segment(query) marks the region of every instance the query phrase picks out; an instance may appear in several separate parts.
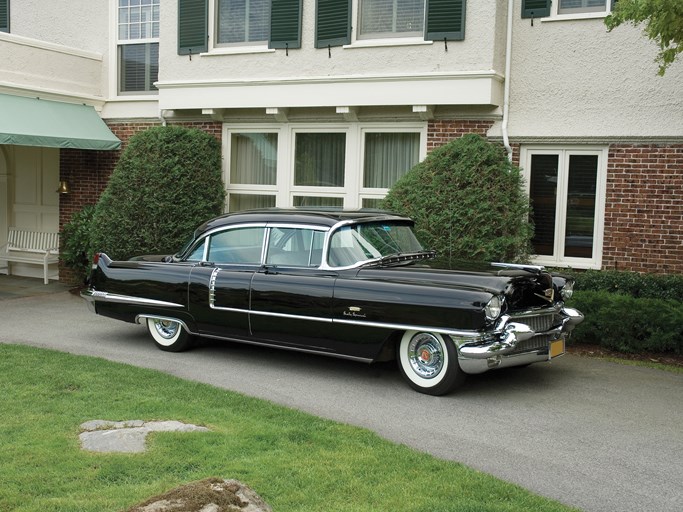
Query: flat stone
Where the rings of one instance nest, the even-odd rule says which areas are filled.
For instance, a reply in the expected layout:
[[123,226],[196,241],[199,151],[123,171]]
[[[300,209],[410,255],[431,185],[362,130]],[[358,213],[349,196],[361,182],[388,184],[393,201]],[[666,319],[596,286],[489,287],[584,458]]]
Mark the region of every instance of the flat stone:
[[191,510],[201,512],[272,512],[272,508],[253,490],[239,481],[232,479],[208,478],[203,480],[183,485],[130,508],[125,512],[185,512]]
[[155,421],[147,422],[140,420],[121,421],[94,420],[83,423],[80,427],[83,432],[79,435],[82,449],[89,451],[107,453],[111,452],[130,453],[137,453],[144,452],[146,448],[146,437],[151,432],[208,432],[209,428],[184,423],[177,421]]

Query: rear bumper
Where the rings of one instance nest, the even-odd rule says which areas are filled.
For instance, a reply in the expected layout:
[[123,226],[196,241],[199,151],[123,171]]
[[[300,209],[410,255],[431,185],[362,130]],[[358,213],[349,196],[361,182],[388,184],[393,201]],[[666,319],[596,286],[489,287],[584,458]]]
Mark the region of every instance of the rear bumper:
[[542,327],[537,331],[533,327],[540,324],[538,315],[529,314],[512,317],[506,316],[500,319],[492,335],[475,341],[465,340],[458,344],[459,363],[465,373],[482,373],[490,369],[524,365],[548,360],[564,353],[564,344],[572,331],[584,318],[582,313],[575,309],[562,307],[552,315],[552,324],[548,328]]

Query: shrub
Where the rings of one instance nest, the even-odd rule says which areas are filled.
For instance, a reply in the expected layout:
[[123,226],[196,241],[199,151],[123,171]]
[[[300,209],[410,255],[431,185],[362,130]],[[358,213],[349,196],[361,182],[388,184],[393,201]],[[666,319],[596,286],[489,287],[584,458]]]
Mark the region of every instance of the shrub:
[[199,130],[175,126],[152,128],[131,137],[96,208],[93,219],[93,248],[105,252],[114,259],[126,259],[139,254],[168,254],[178,251],[199,224],[223,211],[225,191],[221,175],[221,162],[220,145],[213,136]]
[[91,235],[92,221],[95,209],[95,205],[88,205],[74,214],[69,222],[64,225],[61,235],[62,247],[59,255],[66,266],[76,271],[78,275],[84,279],[87,275],[92,259],[91,249],[92,245]]
[[524,262],[529,258],[532,227],[528,222],[529,210],[528,199],[522,189],[522,179],[519,169],[508,161],[502,147],[488,142],[478,135],[468,134],[432,151],[427,158],[412,169],[394,185],[382,203],[382,207],[413,218],[416,222],[416,233],[426,247],[436,250],[441,261],[447,265],[456,259]]
[[683,355],[683,308],[678,300],[651,298],[637,298],[621,293],[614,293],[606,291],[576,291],[570,304],[584,313],[586,319],[574,331],[571,338],[571,343],[585,343],[596,344],[609,349],[629,353],[650,352],[670,352]]
[[683,295],[683,275],[650,274],[624,271],[602,271],[590,270],[588,271],[574,274],[577,290],[604,291],[614,293],[622,293],[637,298],[680,299]]

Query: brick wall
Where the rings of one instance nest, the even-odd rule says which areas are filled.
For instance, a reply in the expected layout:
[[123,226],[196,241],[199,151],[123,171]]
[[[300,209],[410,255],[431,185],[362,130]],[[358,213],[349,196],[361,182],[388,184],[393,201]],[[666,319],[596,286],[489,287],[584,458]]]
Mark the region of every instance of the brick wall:
[[683,273],[683,145],[645,145],[622,144],[610,146],[608,161],[603,258],[603,268],[661,273]]
[[466,134],[473,133],[486,137],[488,131],[493,124],[493,121],[469,120],[433,120],[428,122],[427,135],[427,150],[428,152],[456,138],[461,137]]

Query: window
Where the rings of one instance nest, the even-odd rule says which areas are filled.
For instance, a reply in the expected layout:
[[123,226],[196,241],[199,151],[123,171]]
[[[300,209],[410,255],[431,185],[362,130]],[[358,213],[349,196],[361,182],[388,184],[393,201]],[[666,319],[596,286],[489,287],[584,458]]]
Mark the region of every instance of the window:
[[558,10],[558,14],[572,14],[590,12],[605,12],[607,9],[607,0],[559,0]]
[[157,90],[154,84],[158,79],[159,43],[159,18],[160,0],[118,0],[118,70],[119,82],[118,89],[120,94],[141,93],[153,93]]
[[401,36],[422,36],[424,31],[425,0],[361,0],[359,8],[359,38],[375,38]]
[[247,127],[243,130],[236,126],[226,127],[224,135],[226,159],[225,179],[228,191],[228,206],[230,211],[267,207],[375,207],[397,180],[426,156],[426,123],[406,123],[402,126],[377,124],[346,123],[338,125],[275,125],[258,133]]
[[551,22],[553,18],[559,19],[595,17],[603,17],[611,11],[615,0],[557,0],[555,3],[550,0],[522,0],[522,18],[539,18],[548,17]]
[[282,265],[302,267],[317,267],[321,264],[324,232],[320,230],[292,228],[276,227],[271,229],[269,237],[266,264],[277,265]]
[[269,41],[270,21],[270,0],[218,0],[216,12],[217,28],[217,45],[225,45],[265,44]]
[[365,136],[363,182],[363,188],[374,188],[389,189],[409,170],[419,162],[420,134],[413,132],[400,133],[384,132],[366,132]]
[[[356,40],[365,41],[357,46],[373,45],[372,39],[397,38],[419,38],[426,41],[463,40],[465,36],[465,20],[466,0],[358,0],[357,25],[354,29]],[[345,0],[316,0],[316,48],[326,48],[333,46],[348,45],[352,43],[351,16],[352,2]]]
[[345,133],[296,133],[294,186],[330,187],[344,187],[346,137]]
[[260,264],[263,245],[263,241],[265,237],[265,227],[253,227],[251,228],[241,228],[228,230],[212,235],[210,239],[207,260],[219,264]]
[[578,268],[600,268],[602,241],[602,220],[604,208],[605,166],[606,154],[604,150],[564,149],[560,150],[528,149],[524,158],[526,175],[532,207],[531,220],[536,228],[532,243],[538,263],[574,266]]

